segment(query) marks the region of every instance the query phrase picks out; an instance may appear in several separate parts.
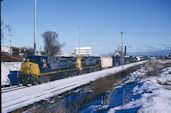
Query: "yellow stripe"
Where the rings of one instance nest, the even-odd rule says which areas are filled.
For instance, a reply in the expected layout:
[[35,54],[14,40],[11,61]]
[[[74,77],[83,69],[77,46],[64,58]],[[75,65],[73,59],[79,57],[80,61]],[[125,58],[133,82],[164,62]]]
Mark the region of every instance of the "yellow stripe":
[[[65,72],[70,71],[79,70],[75,68],[75,69],[62,70],[52,72],[40,73],[38,76],[46,75],[59,73],[61,72]],[[91,68],[98,67],[96,66],[91,66],[87,67],[82,68],[84,69]]]
[[55,74],[61,72],[72,71],[77,70],[79,69],[70,69],[66,70],[62,70],[51,72],[41,73],[37,76],[47,75],[51,74]]
[[93,68],[98,66],[88,66],[90,67],[84,67],[83,69],[89,68]]

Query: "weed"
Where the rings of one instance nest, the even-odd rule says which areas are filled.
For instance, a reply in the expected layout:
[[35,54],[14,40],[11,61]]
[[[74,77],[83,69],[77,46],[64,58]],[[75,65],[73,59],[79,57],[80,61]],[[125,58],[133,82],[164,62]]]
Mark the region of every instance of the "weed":
[[153,59],[149,61],[145,64],[145,70],[148,71],[148,75],[151,76],[156,76],[160,74],[160,69],[162,68],[162,64],[158,61],[155,59]]
[[171,71],[169,71],[169,74],[171,74]]
[[157,83],[161,85],[171,85],[171,81],[167,80],[163,82],[159,80],[157,80]]
[[122,104],[123,105],[124,105],[129,101],[133,94],[132,92],[129,92],[129,87],[125,87],[123,90]]

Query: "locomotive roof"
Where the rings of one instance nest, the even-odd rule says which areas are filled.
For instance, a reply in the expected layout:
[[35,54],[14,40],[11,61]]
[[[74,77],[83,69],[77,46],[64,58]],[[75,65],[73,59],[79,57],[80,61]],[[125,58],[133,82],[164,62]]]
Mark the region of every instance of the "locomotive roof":
[[47,56],[29,56],[27,58],[26,56],[26,60],[28,58],[43,58],[47,59]]

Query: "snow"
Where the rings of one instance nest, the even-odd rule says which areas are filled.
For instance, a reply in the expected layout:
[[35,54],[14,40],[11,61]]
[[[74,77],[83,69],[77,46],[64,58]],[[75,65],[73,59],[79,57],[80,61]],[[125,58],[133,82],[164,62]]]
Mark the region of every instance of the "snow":
[[[159,74],[161,75],[159,76],[148,77],[140,80],[140,78],[133,89],[132,90],[133,93],[132,98],[129,102],[124,105],[120,105],[112,108],[109,108],[108,113],[121,112],[126,112],[124,111],[133,112],[135,109],[135,112],[144,113],[169,113],[171,110],[171,86],[169,85],[162,85],[157,82],[159,81],[162,83],[166,83],[166,82],[167,81],[171,81],[171,65],[170,67],[163,69],[163,73]],[[134,79],[136,81],[137,76],[141,76],[141,74],[139,74],[140,70],[138,70],[135,72],[131,74],[135,75],[136,72],[137,74],[136,76],[131,76],[130,79]],[[144,72],[142,72],[142,75],[146,73],[144,69]],[[128,79],[126,82],[127,83],[128,83]],[[132,82],[132,80],[129,81],[130,82]],[[170,83],[171,82],[167,82],[168,83]],[[142,85],[137,85],[140,84]]]
[[[58,80],[51,82],[43,84],[33,86],[18,90],[5,93],[2,93],[2,112],[9,112],[22,107],[32,104],[41,100],[46,99],[53,96],[60,94],[64,92],[80,86],[88,83],[97,79],[108,75],[113,74],[122,70],[122,67],[120,66],[116,67],[115,67],[108,69],[106,69],[96,72],[85,74],[82,75],[69,78]],[[147,61],[140,61],[142,62],[138,62],[130,64],[124,65],[124,69],[126,69],[133,66],[145,63]]]
[[[157,76],[146,76],[148,75],[145,67],[144,66],[140,66],[140,68],[134,72],[129,74],[125,79],[124,77],[124,82],[125,83],[120,86],[115,87],[111,90],[109,91],[110,93],[109,97],[107,94],[103,95],[106,98],[107,95],[107,99],[101,99],[97,99],[91,102],[79,111],[80,113],[85,112],[92,112],[92,111],[96,113],[100,112],[115,113],[132,113],[136,112],[141,113],[169,113],[171,110],[171,66],[166,68],[162,69],[160,74]],[[160,63],[166,63],[171,62],[171,60],[164,60],[166,61],[159,60]],[[111,100],[106,104],[101,104],[107,100]]]
[[21,66],[21,63],[23,62],[1,62],[1,85],[9,85],[10,81],[9,80],[8,75],[10,72],[11,71],[16,71],[20,70]]

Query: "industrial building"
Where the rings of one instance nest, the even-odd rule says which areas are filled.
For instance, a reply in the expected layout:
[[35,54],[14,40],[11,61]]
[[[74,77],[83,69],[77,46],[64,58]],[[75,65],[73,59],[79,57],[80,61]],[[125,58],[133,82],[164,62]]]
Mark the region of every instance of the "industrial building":
[[75,49],[75,54],[78,55],[86,55],[90,56],[91,54],[91,47],[79,47],[81,48],[77,47]]

